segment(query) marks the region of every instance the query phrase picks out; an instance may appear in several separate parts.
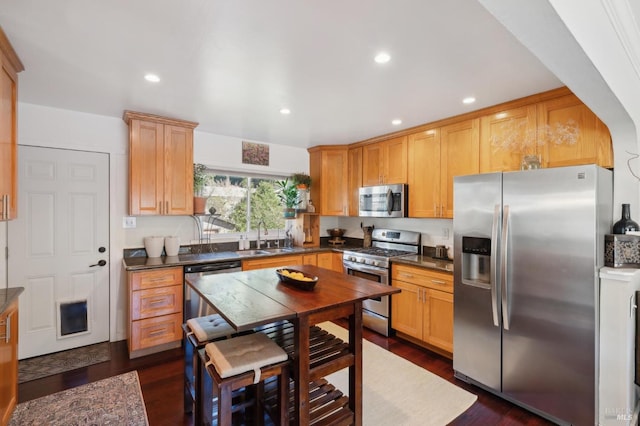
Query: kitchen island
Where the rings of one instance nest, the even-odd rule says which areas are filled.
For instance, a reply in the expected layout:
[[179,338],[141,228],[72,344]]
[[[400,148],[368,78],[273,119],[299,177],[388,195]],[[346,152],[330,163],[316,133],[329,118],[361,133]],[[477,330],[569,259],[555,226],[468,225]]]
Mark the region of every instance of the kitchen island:
[[[312,417],[309,394],[311,382],[343,368],[349,368],[349,399],[348,406],[353,424],[362,425],[362,300],[398,293],[400,289],[310,265],[296,265],[288,267],[319,278],[314,290],[306,291],[281,282],[276,274],[276,268],[203,276],[187,280],[186,284],[238,331],[248,331],[260,326],[283,320],[290,321],[294,328],[294,346],[292,361],[295,400],[294,417],[296,424],[308,425]],[[310,328],[316,323],[347,317],[349,328],[348,353],[344,356],[312,368],[310,361]]]

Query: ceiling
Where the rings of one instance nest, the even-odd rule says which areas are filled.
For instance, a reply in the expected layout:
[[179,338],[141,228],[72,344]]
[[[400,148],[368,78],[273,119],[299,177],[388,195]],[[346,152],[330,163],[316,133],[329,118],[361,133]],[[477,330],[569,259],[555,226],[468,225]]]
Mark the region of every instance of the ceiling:
[[[319,1],[279,0],[120,0],[98,1],[74,0],[0,0],[0,23],[26,68],[20,75],[19,101],[121,118],[126,109],[200,122],[196,130],[248,140],[303,147],[351,143],[558,87],[564,85],[475,0],[415,0]],[[382,51],[388,52],[392,59],[383,66],[374,62],[374,56]],[[143,78],[146,73],[156,73],[162,81],[152,84]],[[463,105],[462,98],[475,96],[476,104]],[[400,126],[392,126],[391,119],[402,119]],[[278,112],[285,107],[292,111],[288,116]]]

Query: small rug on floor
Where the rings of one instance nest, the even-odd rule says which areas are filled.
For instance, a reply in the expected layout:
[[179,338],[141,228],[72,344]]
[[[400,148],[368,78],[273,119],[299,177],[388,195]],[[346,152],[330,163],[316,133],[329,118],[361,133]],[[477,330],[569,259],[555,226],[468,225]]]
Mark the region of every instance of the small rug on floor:
[[[428,425],[439,426],[446,425],[465,411],[476,401],[477,396],[449,382],[419,366],[396,355],[364,339],[363,347],[363,425]],[[348,394],[348,371],[345,369],[326,377],[327,381],[346,394]],[[330,322],[325,322],[317,325],[343,340],[348,342],[348,331],[342,327]]]
[[101,343],[68,350],[27,359],[20,360],[18,364],[18,382],[21,383],[72,370],[110,360],[110,351],[109,342]]
[[137,372],[133,371],[127,373],[94,382],[18,404],[8,425],[109,425],[148,426],[147,415]]

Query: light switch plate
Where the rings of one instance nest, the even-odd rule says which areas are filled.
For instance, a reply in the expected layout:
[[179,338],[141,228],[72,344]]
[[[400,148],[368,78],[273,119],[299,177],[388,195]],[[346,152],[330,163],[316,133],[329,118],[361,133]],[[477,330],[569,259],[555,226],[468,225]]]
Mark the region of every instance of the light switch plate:
[[123,228],[136,228],[136,217],[126,216],[124,217],[123,218]]

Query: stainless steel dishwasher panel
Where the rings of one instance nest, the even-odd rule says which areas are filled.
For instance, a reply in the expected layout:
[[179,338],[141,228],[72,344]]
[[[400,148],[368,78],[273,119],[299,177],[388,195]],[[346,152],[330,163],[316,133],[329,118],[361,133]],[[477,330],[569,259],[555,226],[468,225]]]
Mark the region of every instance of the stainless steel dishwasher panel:
[[241,260],[225,261],[203,264],[184,266],[184,297],[183,322],[189,319],[216,313],[208,304],[204,303],[202,299],[190,286],[186,285],[186,281],[191,278],[214,274],[220,274],[241,271]]

